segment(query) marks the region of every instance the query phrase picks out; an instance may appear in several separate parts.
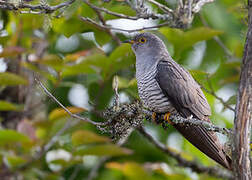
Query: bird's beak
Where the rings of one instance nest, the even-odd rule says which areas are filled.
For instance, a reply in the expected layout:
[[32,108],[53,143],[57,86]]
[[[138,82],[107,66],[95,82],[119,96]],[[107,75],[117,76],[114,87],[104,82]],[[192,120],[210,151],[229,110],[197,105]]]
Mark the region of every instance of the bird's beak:
[[123,42],[123,43],[127,43],[134,44],[135,41],[133,40],[126,40],[124,41]]

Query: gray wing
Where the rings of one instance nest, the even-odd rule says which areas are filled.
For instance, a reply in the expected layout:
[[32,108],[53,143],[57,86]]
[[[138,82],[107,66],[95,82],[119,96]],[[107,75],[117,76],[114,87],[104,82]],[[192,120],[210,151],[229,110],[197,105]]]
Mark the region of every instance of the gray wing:
[[[211,111],[208,103],[204,95],[199,86],[188,72],[183,68],[173,61],[160,61],[157,66],[157,72],[156,79],[159,85],[163,92],[171,101],[175,108],[182,116],[187,117],[192,115],[200,120],[204,120],[210,122],[209,115],[211,115]],[[200,150],[207,155],[225,167],[230,169],[231,165],[231,161],[229,157],[224,153],[222,146],[219,142],[217,137],[215,133],[207,131],[205,127],[201,126],[195,126],[191,125],[189,126],[182,124],[173,124],[174,127],[189,141]]]
[[182,116],[187,117],[192,115],[200,119],[209,119],[207,117],[211,115],[211,110],[207,101],[200,87],[192,77],[187,70],[186,70],[175,62],[173,61],[160,61],[157,66],[157,72],[156,79],[160,87],[165,95],[169,97],[174,106],[175,106],[176,110],[180,112]]

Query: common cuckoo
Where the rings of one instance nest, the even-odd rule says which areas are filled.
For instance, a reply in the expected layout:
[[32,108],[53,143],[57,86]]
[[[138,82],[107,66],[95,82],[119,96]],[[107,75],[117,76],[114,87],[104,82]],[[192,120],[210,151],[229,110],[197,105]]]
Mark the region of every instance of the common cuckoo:
[[130,43],[136,56],[136,76],[138,88],[138,92],[141,100],[146,107],[155,113],[165,113],[165,119],[169,121],[187,140],[208,156],[226,168],[231,169],[231,160],[225,153],[222,146],[218,140],[216,133],[208,131],[204,126],[187,125],[171,123],[169,120],[169,114],[178,112],[182,117],[187,118],[193,117],[203,121],[210,122],[209,116],[211,115],[211,109],[200,87],[193,78],[188,71],[174,61],[169,54],[163,42],[157,36],[150,33],[142,33],[137,35],[132,39],[124,42]]

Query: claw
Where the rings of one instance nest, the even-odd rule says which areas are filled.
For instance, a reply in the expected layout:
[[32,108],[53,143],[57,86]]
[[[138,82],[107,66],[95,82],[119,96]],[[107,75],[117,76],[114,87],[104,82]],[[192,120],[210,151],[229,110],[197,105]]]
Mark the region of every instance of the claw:
[[172,120],[171,122],[169,118],[171,113],[169,112],[164,115],[164,120],[168,122],[169,124],[173,124]]
[[156,119],[157,115],[154,111],[152,114],[152,121],[155,122],[156,122]]

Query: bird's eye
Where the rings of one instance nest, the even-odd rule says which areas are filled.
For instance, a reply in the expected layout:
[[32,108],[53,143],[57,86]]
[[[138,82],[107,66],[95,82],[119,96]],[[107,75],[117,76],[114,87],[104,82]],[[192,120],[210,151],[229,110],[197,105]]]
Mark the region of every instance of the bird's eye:
[[145,43],[147,41],[146,38],[143,37],[139,39],[140,44],[141,43]]

